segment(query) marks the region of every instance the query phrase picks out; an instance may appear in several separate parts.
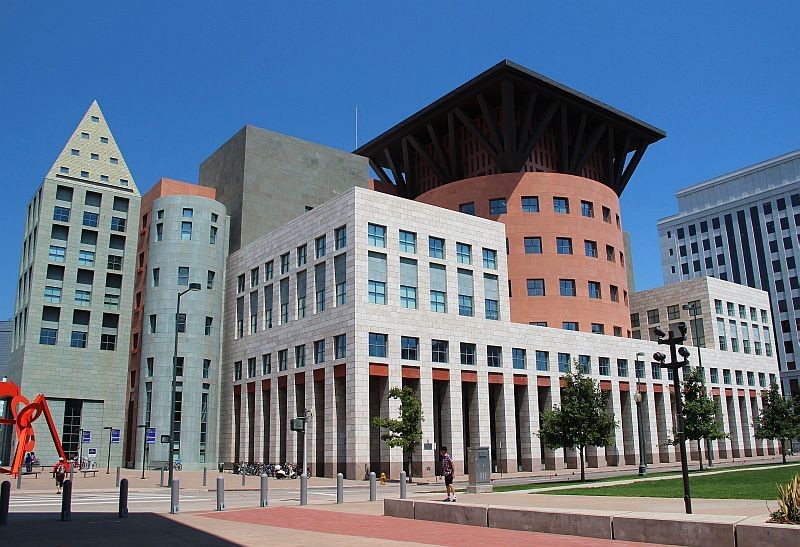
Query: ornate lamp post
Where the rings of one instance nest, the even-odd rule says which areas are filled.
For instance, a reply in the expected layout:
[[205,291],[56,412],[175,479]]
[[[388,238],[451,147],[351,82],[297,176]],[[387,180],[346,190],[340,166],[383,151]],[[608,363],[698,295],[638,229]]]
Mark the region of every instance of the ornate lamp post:
[[644,357],[644,352],[637,352],[635,357],[634,364],[636,379],[636,392],[634,395],[634,399],[636,403],[638,428],[639,460],[639,477],[646,477],[647,473],[647,464],[645,454],[645,448],[643,428],[643,419],[641,407],[642,401],[642,397],[640,389],[640,377],[638,363],[640,357]]
[[[700,346],[697,331],[697,317],[700,313],[697,300],[683,305],[682,309],[688,311],[691,318],[692,318],[690,322],[693,345],[696,347],[698,356],[698,366],[700,370],[702,379],[702,383],[704,390],[704,396],[708,396],[705,392],[705,376],[702,361]],[[708,468],[713,466],[712,446],[710,438],[706,438],[705,440],[708,463]],[[699,455],[700,468],[702,471],[702,454]]]
[[171,488],[172,485],[174,470],[175,424],[175,405],[177,377],[178,341],[179,322],[181,297],[185,294],[191,291],[198,291],[202,288],[200,283],[190,283],[187,289],[178,293],[175,320],[174,352],[173,361],[170,413],[170,426],[169,463],[169,470],[168,483]]
[[[670,349],[670,362],[666,362],[666,355],[657,351],[653,356],[654,360],[660,363],[660,367],[671,369],[673,373],[673,381],[677,419],[678,439],[680,449],[684,496],[685,510],[687,514],[692,514],[692,509],[688,470],[687,453],[685,443],[685,429],[683,415],[683,403],[679,380],[680,369],[688,365],[688,359],[689,351],[684,347],[676,348],[685,341],[686,326],[682,321],[678,326],[681,336],[675,336],[671,330],[668,337],[661,329],[657,328],[654,331],[658,338],[658,345],[668,345]],[[677,361],[679,353],[683,360]]]

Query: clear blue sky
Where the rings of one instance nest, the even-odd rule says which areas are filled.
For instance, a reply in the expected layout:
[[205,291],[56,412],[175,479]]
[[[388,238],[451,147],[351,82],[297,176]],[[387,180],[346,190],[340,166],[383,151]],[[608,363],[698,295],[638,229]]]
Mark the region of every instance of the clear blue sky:
[[162,176],[196,182],[199,163],[246,123],[342,149],[353,149],[353,105],[359,105],[361,143],[371,138],[502,59],[510,59],[664,129],[669,136],[649,149],[622,198],[624,228],[632,233],[638,290],[662,284],[654,222],[676,211],[674,193],[676,189],[800,148],[800,78],[797,30],[800,8],[796,2],[658,2],[647,8],[642,1],[475,2],[289,2],[255,1],[78,2],[5,0],[0,8],[0,157],[6,214],[0,216],[2,263],[0,267],[0,317],[12,316],[25,206],[93,98],[98,100],[142,193]]

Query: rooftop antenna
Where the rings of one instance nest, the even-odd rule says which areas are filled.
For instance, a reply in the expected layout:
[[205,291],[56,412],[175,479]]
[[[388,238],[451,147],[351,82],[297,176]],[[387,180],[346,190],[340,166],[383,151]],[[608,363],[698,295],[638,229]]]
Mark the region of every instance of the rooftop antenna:
[[355,125],[355,132],[354,136],[355,144],[355,148],[358,148],[358,105],[354,105]]

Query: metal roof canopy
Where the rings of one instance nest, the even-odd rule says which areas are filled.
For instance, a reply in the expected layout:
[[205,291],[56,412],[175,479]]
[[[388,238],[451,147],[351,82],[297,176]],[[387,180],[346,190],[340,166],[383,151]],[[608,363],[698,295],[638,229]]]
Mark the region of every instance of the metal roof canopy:
[[[441,185],[462,178],[456,146],[446,151],[438,136],[450,135],[449,144],[453,145],[457,134],[454,129],[456,119],[487,152],[501,172],[521,172],[525,162],[547,127],[554,123],[558,130],[560,173],[579,174],[594,151],[604,152],[608,163],[603,182],[620,195],[648,145],[665,137],[664,131],[566,86],[508,60],[504,60],[467,82],[353,151],[368,158],[373,169],[384,182],[395,184],[402,195],[414,198],[418,193],[411,175],[415,161],[423,161],[429,164]],[[500,108],[504,119],[515,119],[514,125],[499,124],[491,114],[492,108]],[[488,130],[488,135],[476,127],[472,120],[482,116]],[[434,153],[429,153],[426,145],[432,145]]]

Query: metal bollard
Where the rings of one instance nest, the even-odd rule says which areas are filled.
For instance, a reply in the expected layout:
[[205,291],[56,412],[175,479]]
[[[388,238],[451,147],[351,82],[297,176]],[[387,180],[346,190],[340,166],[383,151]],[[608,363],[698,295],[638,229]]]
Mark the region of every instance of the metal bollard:
[[337,477],[337,504],[340,504],[344,502],[343,479],[343,474],[338,472]]
[[268,507],[268,475],[262,473],[260,483],[260,507]]
[[74,478],[74,469],[75,465],[70,465],[70,470],[69,472],[70,476],[70,480],[73,480]]
[[407,477],[405,471],[400,471],[400,499],[407,499]]
[[207,486],[207,469],[208,468],[204,467],[203,472],[203,477],[202,486],[205,487]]
[[243,487],[246,486],[246,473],[242,472],[241,484]]
[[127,505],[128,501],[128,479],[122,479],[119,483],[120,490],[119,497],[118,518],[128,518],[128,509]]
[[60,521],[71,521],[71,507],[72,485],[72,480],[66,480],[63,485],[62,502]]
[[376,476],[375,472],[369,472],[369,483],[370,481],[369,489],[370,487],[369,494],[369,501],[376,501],[377,497],[377,487]]
[[179,479],[173,478],[171,486],[171,503],[170,514],[179,514]]
[[221,475],[217,477],[216,483],[217,511],[221,511],[225,510],[224,495],[224,477]]
[[7,525],[10,501],[10,497],[11,483],[8,481],[3,481],[2,485],[0,485],[0,526]]
[[300,478],[300,505],[303,506],[308,504],[308,478],[306,473],[303,473]]
[[116,487],[120,487],[121,479],[121,469],[118,465],[116,468]]
[[19,490],[21,489],[22,485],[22,473],[20,472],[18,472],[17,479],[16,489]]
[[164,487],[164,471],[163,466],[160,471],[160,487]]

